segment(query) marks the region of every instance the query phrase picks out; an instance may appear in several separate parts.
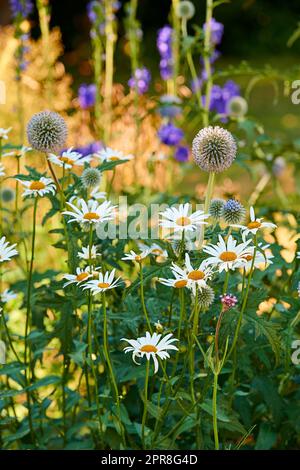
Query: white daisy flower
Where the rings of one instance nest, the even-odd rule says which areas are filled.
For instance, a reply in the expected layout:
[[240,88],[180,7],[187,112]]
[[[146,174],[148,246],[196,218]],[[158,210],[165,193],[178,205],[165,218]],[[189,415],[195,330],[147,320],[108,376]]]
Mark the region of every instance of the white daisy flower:
[[3,164],[0,163],[0,176],[5,176],[6,172],[5,174],[5,169],[3,165]]
[[73,284],[79,285],[80,284],[88,279],[93,276],[93,267],[91,267],[87,266],[84,270],[78,267],[76,269],[76,274],[66,274],[62,277],[68,281],[63,286],[63,288],[67,287],[68,285]]
[[[267,249],[271,246],[269,244],[262,246],[262,244],[257,245],[260,249],[264,251],[264,255],[261,251],[257,250],[256,252],[254,264],[254,268],[267,268],[270,264],[274,263],[271,261],[274,257],[271,251]],[[249,249],[249,253],[244,256],[247,261],[243,266],[246,270],[248,272],[251,268],[254,254],[255,248],[256,247],[252,246],[247,249]]]
[[10,301],[11,300],[15,299],[17,296],[18,295],[14,292],[9,290],[10,289],[6,289],[1,293],[0,298],[0,299],[2,303],[6,303]]
[[275,229],[278,226],[274,224],[269,222],[262,222],[263,218],[256,218],[254,209],[251,205],[250,210],[250,221],[246,226],[242,225],[235,224],[231,225],[233,227],[240,228],[242,232],[242,235],[244,242],[247,236],[247,235],[251,234],[255,235],[256,234],[258,230],[265,228]]
[[30,196],[34,196],[34,197],[38,196],[42,197],[47,194],[50,193],[55,194],[56,190],[56,187],[54,181],[50,178],[42,177],[38,180],[31,181],[27,181],[16,179],[26,188],[22,195],[23,197]]
[[189,283],[188,277],[186,272],[183,272],[180,274],[175,271],[172,271],[174,278],[167,278],[169,279],[163,278],[159,278],[158,280],[161,284],[178,289],[180,289],[188,286],[188,281]]
[[211,278],[213,273],[212,269],[207,266],[205,261],[202,261],[198,268],[196,270],[192,265],[188,253],[186,253],[185,258],[185,266],[182,268],[172,262],[171,270],[175,276],[175,273],[184,278],[187,275],[188,282],[187,287],[191,289],[195,296],[197,286],[200,289],[207,286],[207,281]]
[[102,149],[95,153],[94,156],[99,159],[102,163],[105,162],[121,161],[126,160],[131,160],[134,158],[133,155],[126,155],[122,152],[117,150],[115,150],[109,147],[104,148],[106,149]]
[[155,256],[158,257],[168,258],[168,254],[167,250],[162,249],[160,245],[154,243],[148,247],[148,246],[142,243],[138,243],[139,248],[143,251],[148,250],[150,254]]
[[218,268],[219,272],[231,270],[241,267],[247,263],[246,256],[251,253],[248,245],[253,241],[250,239],[246,242],[239,244],[233,238],[230,234],[227,241],[223,239],[221,235],[219,235],[219,242],[215,245],[211,244],[202,248],[204,252],[211,256],[205,260],[205,265],[212,265]]
[[93,295],[95,295],[99,293],[104,292],[107,290],[115,288],[121,284],[123,283],[123,282],[120,277],[119,277],[115,279],[115,270],[114,268],[111,272],[107,271],[104,275],[101,271],[99,274],[98,279],[88,281],[84,286],[84,290],[86,289],[90,289]]
[[136,358],[143,358],[145,355],[147,360],[153,359],[154,365],[154,373],[157,373],[159,366],[157,356],[161,359],[164,360],[170,357],[168,350],[173,350],[178,351],[178,349],[173,343],[178,340],[175,338],[171,338],[174,335],[171,333],[162,338],[161,339],[161,334],[153,333],[152,335],[147,331],[145,337],[140,337],[135,340],[131,339],[122,338],[122,340],[127,342],[131,345],[124,348],[124,353],[132,352],[132,358],[135,364],[140,365],[136,360]]
[[15,248],[16,244],[10,245],[9,246],[9,242],[6,241],[6,237],[4,235],[0,240],[0,262],[9,261],[10,261],[12,257],[18,254],[18,252]]
[[[85,247],[83,245],[81,253],[79,251],[77,255],[80,259],[88,260],[90,257],[90,253],[89,246]],[[92,245],[91,248],[91,259],[96,259],[97,256],[100,256],[100,253],[97,252],[97,247],[94,245]]]
[[17,157],[21,158],[22,157],[27,153],[33,150],[32,149],[32,148],[23,145],[20,149],[14,149],[7,152],[2,155],[4,157],[8,157],[10,156]]
[[96,200],[102,199],[106,199],[107,195],[107,193],[106,192],[102,192],[97,188],[95,188],[91,191],[90,196],[90,197]]
[[68,223],[74,222],[83,223],[93,224],[95,225],[114,219],[115,215],[115,210],[117,206],[113,206],[110,201],[104,201],[101,205],[95,200],[90,200],[86,203],[83,199],[78,199],[78,207],[70,202],[66,203],[71,207],[72,211],[64,211],[63,214],[72,216]]
[[201,225],[206,224],[205,219],[209,218],[209,214],[204,214],[204,211],[199,210],[189,215],[192,206],[188,203],[185,204],[180,204],[179,208],[171,207],[160,213],[163,219],[159,224],[161,227],[174,230],[174,232],[190,231],[194,231],[198,228],[196,227]]
[[135,251],[131,250],[130,253],[125,254],[125,255],[122,259],[122,260],[129,261],[135,261],[139,263],[141,263],[143,259],[145,259],[149,254],[149,250],[146,249],[138,254]]
[[75,166],[84,166],[85,163],[89,163],[91,161],[91,157],[90,155],[86,156],[81,156],[83,155],[76,151],[73,151],[73,147],[72,147],[67,150],[63,152],[62,151],[61,157],[51,153],[48,156],[49,161],[61,167],[65,167],[65,169],[72,169],[74,165]]
[[2,139],[7,140],[8,138],[8,134],[12,129],[12,127],[5,129],[4,128],[0,128],[0,139]]

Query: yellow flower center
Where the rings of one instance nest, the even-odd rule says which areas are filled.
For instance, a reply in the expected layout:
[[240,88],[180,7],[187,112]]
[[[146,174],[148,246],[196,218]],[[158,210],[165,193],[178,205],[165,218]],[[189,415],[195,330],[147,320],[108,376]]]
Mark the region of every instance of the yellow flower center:
[[187,283],[187,281],[185,280],[179,280],[175,282],[174,285],[175,288],[182,288],[186,287]]
[[121,159],[117,156],[111,156],[110,159],[112,161],[117,161]]
[[257,221],[252,221],[254,222],[250,222],[247,224],[247,228],[251,229],[255,229],[261,227],[261,223]]
[[142,257],[139,255],[138,254],[135,258],[135,261],[140,263],[142,261]]
[[248,261],[251,261],[253,258],[253,256],[249,254],[250,255],[246,255],[242,257]]
[[180,226],[185,226],[190,224],[191,222],[190,218],[182,216],[183,217],[179,217],[176,221],[176,224]]
[[159,255],[163,253],[163,250],[156,248],[152,250],[152,253],[155,254]]
[[100,217],[97,213],[93,212],[89,212],[83,215],[85,216],[83,218],[87,220],[98,220]]
[[83,272],[79,274],[78,274],[76,278],[78,282],[80,282],[84,280],[89,276],[88,273],[84,272]]
[[106,282],[100,283],[102,282],[98,283],[98,287],[104,289],[109,287],[111,285],[108,283],[104,283]]
[[227,262],[233,261],[237,259],[237,257],[236,253],[230,251],[226,251],[222,253],[221,253],[219,257],[222,261]]
[[152,352],[156,353],[158,351],[156,347],[153,345],[145,345],[140,348],[141,353],[142,352],[150,352],[148,353]]
[[30,184],[29,189],[32,190],[41,190],[45,188],[46,186],[43,182],[39,181],[34,181]]
[[62,156],[58,158],[65,164],[68,164],[72,166],[73,166],[73,162],[74,164],[73,160],[72,160],[67,157]]
[[197,281],[203,279],[205,276],[204,272],[203,272],[199,270],[193,270],[195,271],[191,271],[188,275],[188,278],[192,280]]

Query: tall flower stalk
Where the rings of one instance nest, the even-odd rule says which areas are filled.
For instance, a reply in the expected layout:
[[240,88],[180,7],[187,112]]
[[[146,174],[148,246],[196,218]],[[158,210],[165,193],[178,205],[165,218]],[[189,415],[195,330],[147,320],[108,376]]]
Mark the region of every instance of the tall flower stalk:
[[43,61],[44,63],[46,74],[46,80],[45,93],[46,101],[49,108],[51,106],[52,98],[52,90],[53,72],[49,54],[50,46],[50,19],[51,15],[50,11],[49,0],[37,0],[37,6],[39,17],[40,26],[42,38]]
[[106,121],[104,129],[104,140],[107,145],[110,140],[111,136],[112,118],[112,102],[113,86],[114,64],[114,55],[115,35],[114,26],[113,3],[111,0],[105,0],[105,15],[106,19],[105,28],[105,55],[106,59],[105,68],[104,99],[104,108],[106,117]]

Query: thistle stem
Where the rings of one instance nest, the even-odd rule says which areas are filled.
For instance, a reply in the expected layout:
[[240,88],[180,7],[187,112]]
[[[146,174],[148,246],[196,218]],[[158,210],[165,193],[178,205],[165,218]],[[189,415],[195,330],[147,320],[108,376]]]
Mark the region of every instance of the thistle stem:
[[215,446],[215,450],[219,450],[219,441],[218,432],[217,413],[217,401],[218,381],[218,373],[214,373],[213,392],[213,427]]
[[140,294],[142,307],[146,321],[149,331],[152,335],[152,329],[147,310],[145,302],[144,292],[144,288],[143,273],[142,263],[139,263],[140,271]]

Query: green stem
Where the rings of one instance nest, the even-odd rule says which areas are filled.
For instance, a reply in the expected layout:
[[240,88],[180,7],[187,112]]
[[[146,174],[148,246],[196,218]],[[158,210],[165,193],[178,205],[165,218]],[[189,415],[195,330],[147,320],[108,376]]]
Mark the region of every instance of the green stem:
[[253,253],[253,257],[249,274],[248,279],[245,295],[244,296],[242,305],[234,337],[232,345],[227,356],[227,360],[231,355],[234,350],[235,350],[240,330],[244,313],[246,308],[248,299],[251,282],[254,269],[254,266],[257,249],[257,236],[256,234],[254,238],[255,248]]
[[172,18],[173,26],[172,45],[173,67],[173,94],[177,96],[177,78],[179,74],[180,50],[180,20],[177,14],[178,5],[181,0],[172,0]]
[[120,400],[118,388],[115,377],[112,364],[110,357],[108,345],[108,330],[107,317],[106,302],[106,298],[105,291],[103,291],[102,294],[103,319],[103,342],[104,354],[107,364],[109,371],[111,383],[113,387],[116,401],[119,423],[123,445],[126,446],[124,431],[121,419]]
[[198,288],[196,287],[194,310],[193,320],[192,335],[190,343],[190,382],[192,401],[194,404],[196,400],[195,395],[194,385],[195,363],[194,365],[195,357],[195,350],[194,352],[195,344],[195,339],[198,335],[199,315],[198,292]]
[[9,344],[11,349],[17,360],[17,361],[21,363],[21,361],[14,347],[12,339],[10,335],[10,333],[8,327],[6,323],[4,312],[4,310],[1,315],[0,313],[0,319],[2,318],[3,325],[5,330],[8,341]]
[[217,400],[218,380],[218,374],[214,372],[213,392],[213,427],[215,446],[215,450],[219,450],[219,441],[218,432],[217,413]]
[[[203,109],[201,93],[201,90],[199,86],[197,86],[198,78],[197,72],[194,63],[192,54],[190,48],[186,53],[186,57],[187,61],[190,71],[192,79],[195,85],[196,95],[198,101],[198,105],[201,110]],[[187,20],[186,18],[182,18],[182,22],[181,24],[183,37],[186,38],[188,37],[187,26]]]
[[107,146],[110,140],[111,136],[112,114],[112,102],[113,80],[114,52],[114,36],[113,17],[112,0],[105,0],[105,15],[107,19],[105,31],[106,37],[105,51],[106,63],[105,61],[106,66],[105,70],[104,101],[106,117],[106,122],[104,130],[104,141]]
[[140,269],[140,294],[142,307],[147,324],[149,331],[152,335],[152,328],[150,322],[149,317],[146,306],[145,301],[144,292],[143,273],[142,263],[139,263]]
[[[204,213],[207,214],[209,210],[210,204],[212,198],[215,180],[215,173],[211,172],[210,172],[207,186],[205,199],[204,208]],[[204,241],[205,235],[205,225],[203,225],[203,229],[201,235],[200,243],[200,247],[202,247]]]
[[142,420],[142,443],[143,449],[146,449],[145,436],[145,428],[147,417],[148,397],[148,388],[149,374],[150,364],[150,360],[146,360],[146,373],[145,377],[144,394],[144,406]]
[[[28,275],[27,290],[27,306],[26,310],[25,331],[25,346],[24,353],[25,375],[26,383],[27,387],[31,385],[30,380],[30,369],[31,371],[32,379],[34,376],[33,366],[30,358],[31,354],[30,348],[28,342],[28,337],[30,332],[31,318],[31,304],[32,286],[33,268],[35,252],[36,225],[36,218],[37,210],[38,196],[34,199],[33,218],[32,238],[31,253],[31,257],[29,271]],[[29,391],[27,389],[26,393],[27,397],[28,411],[28,417],[31,436],[34,442],[34,435],[32,419],[31,410],[31,396]],[[28,360],[28,348],[29,350],[29,370],[27,365]]]
[[205,99],[205,103],[203,117],[203,125],[208,127],[209,123],[209,111],[211,95],[212,83],[212,75],[210,59],[211,41],[211,23],[213,11],[213,0],[206,0],[206,24],[204,42],[204,66],[207,78],[206,82]]

